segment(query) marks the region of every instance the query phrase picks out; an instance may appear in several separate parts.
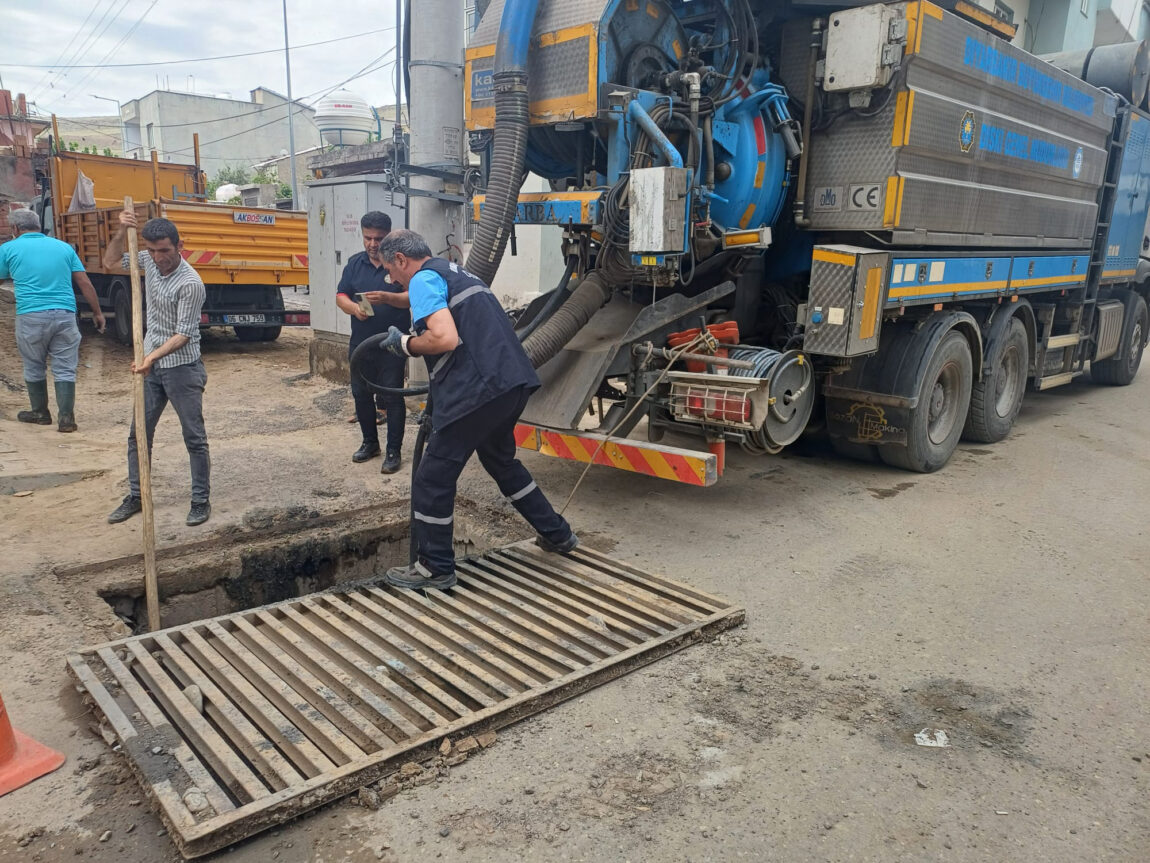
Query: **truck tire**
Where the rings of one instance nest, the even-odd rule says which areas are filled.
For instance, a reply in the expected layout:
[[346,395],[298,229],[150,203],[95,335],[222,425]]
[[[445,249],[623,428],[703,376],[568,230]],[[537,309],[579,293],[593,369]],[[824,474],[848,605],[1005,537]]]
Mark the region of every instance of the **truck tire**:
[[1148,310],[1146,301],[1142,296],[1132,291],[1127,291],[1124,300],[1125,305],[1122,337],[1118,353],[1112,358],[1091,364],[1091,378],[1097,384],[1116,386],[1125,386],[1132,383],[1138,371],[1150,329],[1148,325]]
[[972,383],[969,411],[963,433],[965,439],[978,442],[993,443],[1002,440],[1008,436],[1021,408],[1029,373],[1029,342],[1025,326],[1017,316],[1010,316],[998,336],[989,341],[982,380]]
[[121,282],[116,280],[111,288],[113,313],[112,332],[117,341],[130,345],[133,340],[131,316],[131,300],[130,289]]
[[916,407],[910,411],[906,446],[886,445],[878,447],[880,457],[889,465],[911,471],[923,473],[936,471],[945,465],[955,450],[962,433],[970,403],[973,363],[970,345],[963,333],[951,329],[938,343],[918,382]]
[[280,336],[282,332],[282,327],[278,326],[274,327],[263,327],[260,337],[260,341],[269,342],[277,340]]

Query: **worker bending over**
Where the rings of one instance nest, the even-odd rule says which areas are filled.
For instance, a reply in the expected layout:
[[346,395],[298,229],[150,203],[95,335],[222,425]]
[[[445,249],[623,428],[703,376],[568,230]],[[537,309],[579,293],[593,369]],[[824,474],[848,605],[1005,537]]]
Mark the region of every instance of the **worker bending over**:
[[432,432],[412,483],[413,537],[417,552],[416,564],[389,569],[386,580],[396,587],[449,589],[456,581],[453,542],[453,517],[457,480],[473,452],[509,500],[538,533],[537,544],[548,552],[569,553],[579,544],[568,523],[557,513],[516,455],[514,427],[530,396],[541,384],[503,309],[489,287],[455,263],[433,256],[424,238],[410,230],[395,230],[380,242],[380,254],[393,282],[407,286],[415,335],[403,334],[393,325],[379,347],[400,356],[423,356],[429,370]]

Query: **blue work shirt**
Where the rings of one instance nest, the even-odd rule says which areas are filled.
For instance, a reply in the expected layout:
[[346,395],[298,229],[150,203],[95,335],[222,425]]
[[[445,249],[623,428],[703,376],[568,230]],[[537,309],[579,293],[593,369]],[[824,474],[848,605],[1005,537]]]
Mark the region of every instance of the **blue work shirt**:
[[[357,294],[375,291],[402,292],[402,288],[387,280],[388,272],[384,266],[376,267],[366,252],[360,252],[349,258],[336,290],[358,303]],[[411,326],[409,309],[380,304],[373,306],[374,315],[362,321],[352,315],[350,344],[354,347],[370,336],[386,332],[393,325],[405,333]]]
[[448,285],[444,278],[432,270],[425,269],[417,272],[411,279],[409,285],[409,300],[411,308],[411,316],[413,321],[422,321],[435,312],[448,307]]
[[15,282],[16,315],[57,309],[75,312],[77,308],[71,273],[83,272],[84,268],[75,251],[69,244],[38,232],[26,232],[0,246],[0,279],[10,278]]

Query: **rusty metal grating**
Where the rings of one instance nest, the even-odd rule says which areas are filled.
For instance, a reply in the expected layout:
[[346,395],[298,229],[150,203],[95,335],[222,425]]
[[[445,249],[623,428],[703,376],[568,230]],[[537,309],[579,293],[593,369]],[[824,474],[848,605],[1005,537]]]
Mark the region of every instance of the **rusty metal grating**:
[[684,585],[644,572],[582,547],[568,558],[543,553],[532,544],[520,543],[459,562],[459,585],[450,592],[415,593],[370,584],[297,599],[88,648],[68,657],[69,669],[114,730],[137,778],[153,796],[174,840],[187,858],[203,855],[348,793],[397,769],[402,763],[432,753],[442,740],[507,725],[743,621],[745,610]]

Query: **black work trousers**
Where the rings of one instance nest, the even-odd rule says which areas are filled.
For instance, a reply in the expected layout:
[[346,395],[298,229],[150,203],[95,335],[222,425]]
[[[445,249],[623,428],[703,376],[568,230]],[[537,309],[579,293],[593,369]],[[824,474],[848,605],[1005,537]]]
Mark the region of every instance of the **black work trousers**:
[[560,544],[569,538],[571,529],[567,522],[557,513],[516,455],[514,427],[527,402],[530,393],[520,386],[431,434],[412,484],[413,534],[419,560],[435,575],[454,572],[453,519],[457,480],[472,454],[477,453],[481,464],[494,480],[502,493],[537,532],[553,543]]
[[[351,389],[354,401],[356,417],[361,430],[363,442],[379,444],[379,437],[376,424],[376,404],[387,412],[387,433],[386,450],[399,452],[402,445],[406,420],[406,406],[403,397],[386,395],[375,391],[358,375],[351,374]],[[374,382],[380,386],[397,389],[403,388],[407,361],[384,351],[378,351],[373,364],[366,371]],[[352,343],[349,347],[349,360],[357,345]]]

